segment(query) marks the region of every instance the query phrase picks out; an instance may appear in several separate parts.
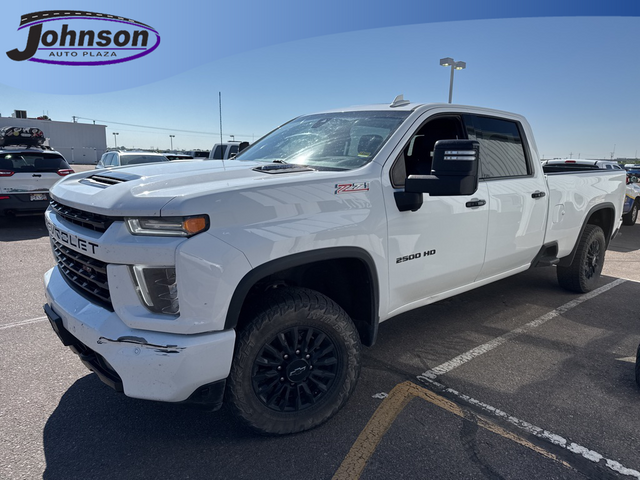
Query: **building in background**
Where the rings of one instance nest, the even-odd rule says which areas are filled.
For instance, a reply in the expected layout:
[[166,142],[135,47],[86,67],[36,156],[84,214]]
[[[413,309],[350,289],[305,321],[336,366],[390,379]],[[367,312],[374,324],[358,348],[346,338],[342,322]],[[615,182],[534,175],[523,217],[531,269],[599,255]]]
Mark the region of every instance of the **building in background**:
[[27,111],[16,110],[10,117],[0,116],[0,126],[35,127],[43,131],[45,137],[49,140],[48,144],[55,150],[61,153],[69,163],[82,164],[96,164],[106,149],[106,126],[102,125],[68,122],[53,121],[44,116],[37,118],[27,118]]

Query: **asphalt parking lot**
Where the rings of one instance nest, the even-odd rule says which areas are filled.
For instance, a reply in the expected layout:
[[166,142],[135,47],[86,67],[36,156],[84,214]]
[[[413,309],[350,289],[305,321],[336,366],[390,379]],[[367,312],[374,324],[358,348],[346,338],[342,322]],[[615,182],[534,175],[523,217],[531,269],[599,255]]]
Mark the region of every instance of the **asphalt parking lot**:
[[362,374],[354,396],[336,417],[313,431],[285,437],[259,437],[246,430],[224,409],[209,414],[189,407],[128,399],[105,386],[57,339],[43,315],[42,274],[53,265],[46,229],[41,216],[0,220],[0,479],[113,479],[302,478],[306,479],[387,478],[640,478],[640,389],[634,382],[634,357],[640,338],[640,311],[634,301],[640,297],[640,225],[625,227],[609,248],[601,287],[587,295],[575,295],[558,288],[553,268],[534,269],[482,288],[396,317],[381,325],[377,345],[365,350]]

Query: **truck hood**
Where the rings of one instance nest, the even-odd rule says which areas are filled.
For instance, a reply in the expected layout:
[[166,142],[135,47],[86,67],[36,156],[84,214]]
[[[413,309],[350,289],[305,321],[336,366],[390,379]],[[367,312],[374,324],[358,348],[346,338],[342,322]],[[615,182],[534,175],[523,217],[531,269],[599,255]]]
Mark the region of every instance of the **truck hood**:
[[[230,160],[223,161],[167,162],[89,171],[68,176],[57,183],[50,192],[53,199],[68,206],[95,213],[111,216],[160,216],[163,207],[172,200],[178,197],[188,197],[192,198],[215,193],[224,190],[235,190],[257,185],[264,185],[264,182],[282,182],[287,177],[295,177],[297,181],[302,176],[327,173],[297,168],[293,165],[284,165]],[[272,168],[280,170],[278,174],[257,171],[255,167]]]

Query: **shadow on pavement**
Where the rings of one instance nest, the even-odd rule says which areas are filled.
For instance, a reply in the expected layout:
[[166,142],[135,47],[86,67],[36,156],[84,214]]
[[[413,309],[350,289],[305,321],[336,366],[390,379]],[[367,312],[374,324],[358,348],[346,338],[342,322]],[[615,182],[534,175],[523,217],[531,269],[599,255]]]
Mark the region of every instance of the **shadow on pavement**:
[[[255,434],[245,427],[224,407],[216,412],[207,412],[191,406],[132,399],[115,392],[100,382],[93,373],[75,382],[65,393],[44,427],[43,440],[46,469],[43,475],[44,480],[99,479],[256,479],[302,478],[309,480],[331,478],[367,418],[360,419],[360,407],[355,413],[341,412],[332,421],[311,431],[280,437],[268,437]],[[346,427],[345,418],[350,423],[357,418],[357,427]],[[372,413],[369,407],[365,416]]]
[[[112,391],[101,383],[95,375],[91,374],[78,380],[63,396],[58,406],[46,423],[43,437],[44,451],[47,465],[43,479],[90,478],[94,479],[133,478],[219,478],[214,465],[220,462],[221,446],[249,440],[255,436],[242,426],[226,411],[206,412],[192,407],[131,399]],[[230,463],[232,459],[224,458],[224,462]]]
[[0,217],[0,242],[5,242],[36,239],[46,237],[48,233],[44,220],[43,213],[38,215],[13,217]]
[[620,232],[610,244],[607,250],[623,253],[634,251],[640,249],[640,222],[632,226],[621,226]]

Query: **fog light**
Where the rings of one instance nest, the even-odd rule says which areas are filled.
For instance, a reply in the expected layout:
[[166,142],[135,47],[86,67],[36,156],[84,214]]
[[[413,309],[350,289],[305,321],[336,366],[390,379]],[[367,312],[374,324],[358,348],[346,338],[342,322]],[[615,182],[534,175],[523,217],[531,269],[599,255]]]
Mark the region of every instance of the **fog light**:
[[136,265],[131,267],[139,296],[147,308],[152,312],[173,315],[177,315],[179,311],[178,295],[175,268],[171,267],[148,267]]

